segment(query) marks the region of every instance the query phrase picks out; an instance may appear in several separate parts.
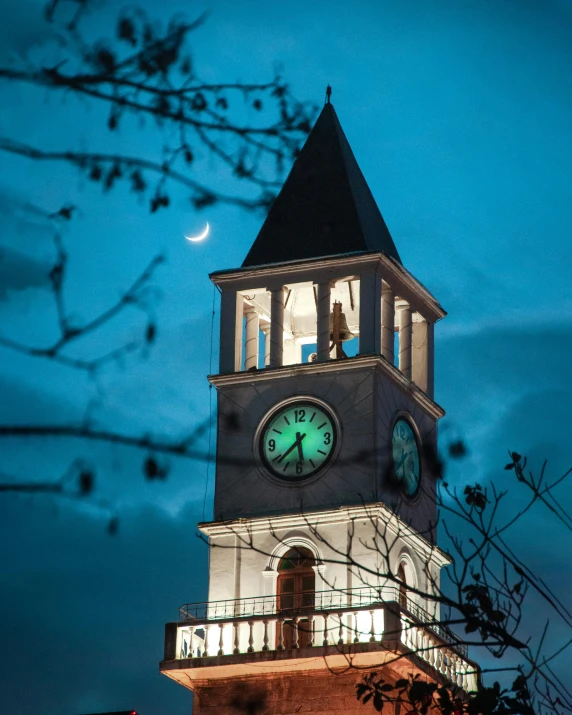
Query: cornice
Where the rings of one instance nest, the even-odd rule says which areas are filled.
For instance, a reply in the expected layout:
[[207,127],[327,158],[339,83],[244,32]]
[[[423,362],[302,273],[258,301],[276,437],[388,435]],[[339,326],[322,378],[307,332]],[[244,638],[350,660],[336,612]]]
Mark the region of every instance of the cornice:
[[382,252],[365,252],[298,261],[219,271],[210,274],[210,280],[223,290],[238,290],[262,288],[295,282],[315,281],[319,278],[318,274],[332,278],[367,272],[379,272],[384,280],[390,284],[395,293],[409,302],[413,309],[419,312],[429,321],[436,322],[445,316],[446,312],[427,288],[399,263]]
[[387,527],[394,537],[399,536],[411,545],[417,553],[439,566],[443,566],[452,563],[451,557],[427,540],[403,521],[383,502],[354,506],[345,506],[330,510],[310,511],[294,514],[287,514],[271,516],[243,518],[227,521],[198,523],[200,532],[211,538],[234,535],[241,536],[249,536],[262,533],[272,533],[304,527],[310,527],[315,530],[320,527],[348,523],[355,520],[365,519],[380,522]]
[[393,365],[380,355],[363,355],[344,359],[334,359],[326,361],[285,366],[272,368],[268,367],[258,370],[219,374],[208,376],[208,381],[217,388],[247,384],[255,384],[270,380],[295,378],[301,375],[314,375],[326,372],[340,372],[361,369],[374,369],[388,376],[402,391],[408,395],[428,414],[436,420],[444,416],[446,412],[414,383],[409,380]]

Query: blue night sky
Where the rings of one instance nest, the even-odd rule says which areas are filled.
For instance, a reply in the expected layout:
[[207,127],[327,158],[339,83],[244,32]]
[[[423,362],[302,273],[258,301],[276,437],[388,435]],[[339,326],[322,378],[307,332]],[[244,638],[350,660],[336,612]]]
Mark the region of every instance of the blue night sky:
[[[215,0],[205,5],[148,0],[141,3],[154,17],[210,10],[207,22],[195,32],[192,45],[197,72],[204,80],[266,81],[279,65],[297,98],[322,104],[326,84],[331,84],[336,112],[406,266],[439,300],[449,314],[436,328],[436,400],[448,411],[441,430],[442,441],[464,438],[470,456],[450,469],[451,484],[492,480],[500,487],[510,486],[511,473],[503,471],[509,447],[529,456],[534,469],[547,457],[554,477],[572,465],[571,431],[572,268],[572,3],[558,0],[327,0],[278,2]],[[121,520],[117,536],[107,536],[105,512],[93,505],[42,497],[0,496],[0,627],[4,656],[1,713],[71,715],[83,712],[135,708],[143,715],[189,713],[191,694],[158,674],[165,622],[176,619],[179,605],[206,598],[206,549],[196,537],[195,523],[209,514],[214,472],[203,461],[172,463],[168,481],[145,482],[137,453],[124,448],[49,442],[2,442],[0,473],[56,480],[78,453],[98,466],[97,497],[112,502]],[[54,313],[46,287],[52,235],[46,222],[25,208],[30,202],[50,213],[71,202],[80,208],[63,236],[70,254],[69,302],[76,314],[86,319],[115,299],[155,254],[165,251],[168,261],[156,274],[158,341],[147,357],[129,357],[123,366],[109,366],[96,381],[74,370],[0,350],[0,421],[6,424],[78,420],[88,404],[95,424],[135,433],[152,431],[175,439],[208,417],[212,289],[208,272],[240,266],[263,218],[225,205],[196,213],[180,188],[173,188],[171,208],[153,215],[124,185],[106,195],[68,166],[36,163],[0,154],[0,333],[40,345],[54,335]],[[151,126],[110,137],[99,108],[23,87],[0,84],[0,134],[54,148],[114,148],[144,153],[154,131]],[[0,65],[47,51],[41,0],[3,0],[0,9]],[[570,589],[570,556],[547,512],[516,537],[547,581],[558,568],[561,593]],[[145,318],[134,313],[93,337],[77,353],[97,351],[140,330]],[[195,171],[225,190],[233,187],[216,160],[201,154]],[[96,37],[113,20],[120,5],[100,0],[91,26]],[[207,219],[213,228],[209,241],[191,246],[182,235],[199,231]],[[558,492],[564,503],[572,494],[566,484]]]

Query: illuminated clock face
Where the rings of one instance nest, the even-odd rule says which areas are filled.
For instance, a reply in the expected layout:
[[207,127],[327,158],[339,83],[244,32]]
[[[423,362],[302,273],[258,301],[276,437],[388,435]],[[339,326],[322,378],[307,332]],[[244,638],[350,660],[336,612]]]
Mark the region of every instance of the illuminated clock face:
[[333,454],[337,439],[336,424],[328,410],[319,404],[311,401],[301,401],[288,403],[271,414],[263,425],[260,436],[260,453],[265,467],[275,476],[283,480],[291,482],[301,481],[315,474],[325,466]]
[[395,477],[399,483],[402,491],[406,496],[410,498],[414,497],[418,490],[420,479],[420,465],[419,452],[416,438],[412,427],[408,421],[404,419],[398,419],[394,426],[392,434],[392,453],[394,472]]

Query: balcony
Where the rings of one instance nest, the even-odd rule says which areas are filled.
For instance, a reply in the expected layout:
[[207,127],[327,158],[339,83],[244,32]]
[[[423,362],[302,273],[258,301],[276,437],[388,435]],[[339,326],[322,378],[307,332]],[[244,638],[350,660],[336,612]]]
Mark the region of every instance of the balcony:
[[165,656],[161,668],[164,673],[178,680],[177,672],[208,668],[212,678],[213,667],[239,665],[244,669],[248,663],[303,658],[306,664],[308,658],[341,655],[345,658],[362,654],[362,659],[380,662],[380,651],[391,651],[411,660],[416,658],[467,692],[477,688],[477,667],[468,660],[468,649],[451,630],[436,622],[426,611],[408,599],[407,607],[399,605],[398,589],[365,587],[351,590],[332,590],[307,594],[289,594],[293,602],[279,604],[276,595],[186,605],[180,608],[180,622],[167,625]]

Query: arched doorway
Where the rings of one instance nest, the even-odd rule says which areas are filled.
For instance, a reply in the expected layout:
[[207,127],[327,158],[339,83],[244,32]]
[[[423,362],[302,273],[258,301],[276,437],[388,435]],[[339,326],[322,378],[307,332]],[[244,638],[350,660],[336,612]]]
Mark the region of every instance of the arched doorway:
[[397,577],[399,581],[399,605],[403,608],[408,609],[407,584],[405,566],[403,562],[400,562],[398,570]]
[[[295,647],[296,639],[294,616],[298,616],[298,647],[306,647],[310,639],[310,621],[304,617],[304,611],[312,611],[315,605],[315,558],[311,551],[304,547],[292,547],[281,559],[278,566],[277,593],[277,612],[285,617],[283,628],[283,644],[286,649]],[[277,644],[279,641],[279,630],[277,630]]]

